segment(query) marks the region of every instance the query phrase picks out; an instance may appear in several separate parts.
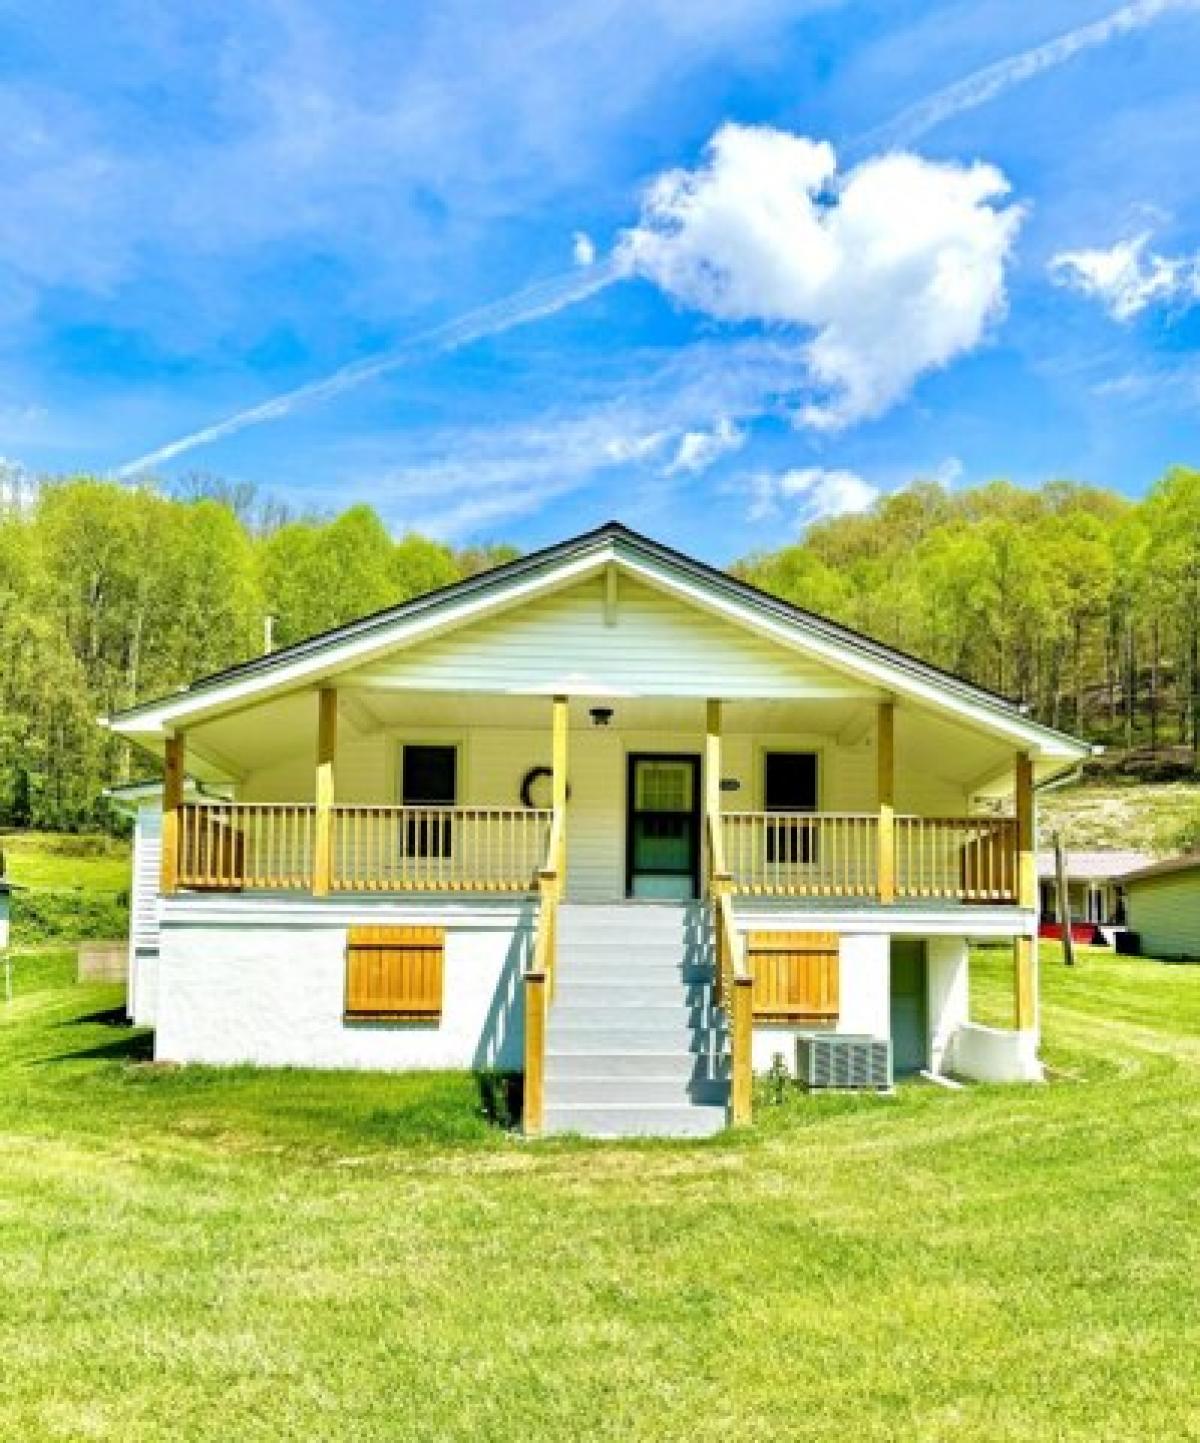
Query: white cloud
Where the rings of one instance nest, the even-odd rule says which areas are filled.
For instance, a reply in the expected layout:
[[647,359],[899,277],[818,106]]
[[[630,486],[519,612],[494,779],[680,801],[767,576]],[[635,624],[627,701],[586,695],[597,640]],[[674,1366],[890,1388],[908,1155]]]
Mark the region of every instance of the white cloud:
[[572,238],[572,253],[575,264],[582,267],[589,267],[595,263],[597,256],[597,248],[593,240],[586,232],[576,231]]
[[726,124],[715,134],[700,168],[665,172],[646,191],[640,223],[618,241],[617,264],[654,282],[680,303],[720,320],[801,328],[793,348],[792,374],[780,383],[813,393],[796,418],[809,427],[832,429],[880,413],[905,396],[918,377],[975,348],[1004,306],[1004,267],[1023,213],[1018,206],[1001,204],[1010,187],[993,166],[935,164],[909,154],[891,154],[868,160],[839,177],[831,145],[777,130]]
[[947,456],[933,469],[932,479],[938,484],[947,489],[952,489],[965,476],[965,467],[961,459],[955,456]]
[[1169,13],[1200,9],[1200,0],[1132,0],[1095,21],[1074,28],[1042,44],[1001,59],[922,99],[862,138],[865,143],[907,145],[950,118],[979,107],[1044,72],[1064,64],[1078,54],[1148,26]]
[[662,474],[669,476],[683,474],[695,475],[707,470],[723,457],[740,449],[746,442],[746,433],[738,429],[728,417],[719,417],[710,430],[688,430],[680,439],[673,458]]
[[1059,283],[1097,300],[1116,321],[1130,321],[1150,306],[1175,304],[1186,306],[1200,303],[1200,252],[1187,256],[1168,257],[1148,250],[1151,238],[1149,230],[1105,248],[1088,248],[1058,253],[1050,263],[1050,275]]
[[751,498],[748,514],[750,520],[768,520],[794,508],[796,518],[802,526],[833,517],[864,512],[872,506],[882,493],[857,473],[847,469],[811,467],[790,469],[778,474],[760,473],[749,478]]
[[658,430],[642,435],[618,436],[604,443],[603,452],[605,459],[615,464],[628,464],[646,460],[662,450],[671,439],[672,433],[667,430]]

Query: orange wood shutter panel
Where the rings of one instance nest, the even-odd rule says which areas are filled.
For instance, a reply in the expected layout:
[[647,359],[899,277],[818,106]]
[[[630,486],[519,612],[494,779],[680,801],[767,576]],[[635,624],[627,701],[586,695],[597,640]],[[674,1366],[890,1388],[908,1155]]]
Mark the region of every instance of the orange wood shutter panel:
[[442,1010],[444,967],[444,928],[428,926],[357,926],[349,928],[347,952],[346,1010],[348,1017],[412,1020],[439,1020]]
[[837,933],[780,932],[750,932],[748,938],[748,959],[753,981],[753,1007],[755,1020],[797,1024],[834,1021],[839,1017],[839,942]]

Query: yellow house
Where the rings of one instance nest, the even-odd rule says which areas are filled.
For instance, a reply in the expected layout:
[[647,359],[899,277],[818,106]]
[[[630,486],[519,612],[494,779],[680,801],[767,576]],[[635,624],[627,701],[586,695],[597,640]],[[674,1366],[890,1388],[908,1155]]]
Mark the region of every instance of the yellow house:
[[[146,977],[134,989],[160,1059],[344,1067],[502,1067],[525,1072],[525,1128],[603,1133],[707,1131],[750,1116],[750,1074],[780,1054],[811,1083],[886,1085],[896,1071],[1029,1080],[1038,1077],[1034,936],[1036,932],[1035,787],[1077,765],[1088,746],[1033,721],[1006,699],[779,600],[613,522],[495,570],[223,672],[108,719],[108,727],[164,759],[162,799],[143,807],[134,926]],[[1004,939],[1013,945],[1013,1029],[977,1028],[968,1020],[968,939]]]

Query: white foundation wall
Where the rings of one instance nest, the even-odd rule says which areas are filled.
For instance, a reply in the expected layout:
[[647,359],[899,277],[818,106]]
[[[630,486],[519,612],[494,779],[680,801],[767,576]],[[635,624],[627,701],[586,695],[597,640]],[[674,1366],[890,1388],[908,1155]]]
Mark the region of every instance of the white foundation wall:
[[965,939],[953,937],[936,937],[926,940],[927,974],[927,995],[929,1030],[929,1071],[939,1075],[946,1070],[955,1032],[969,1021],[968,945]]
[[[840,991],[840,1015],[834,1031],[883,1038],[890,1037],[890,938],[884,934],[865,935],[843,934],[840,939],[839,987]],[[776,1053],[782,1053],[789,1071],[794,1071],[796,1036],[811,1029],[756,1025],[753,1036],[752,1063],[755,1073],[769,1070]]]
[[129,968],[126,1007],[128,1017],[136,1026],[154,1026],[157,1018],[159,951],[157,947],[151,950],[133,949]]
[[994,1028],[975,1023],[965,1023],[956,1030],[952,1039],[947,1060],[947,1069],[962,1077],[979,1082],[1038,1082],[1044,1079],[1044,1069],[1038,1057],[1038,1034],[1033,1030],[1017,1031]]
[[[437,1024],[346,1021],[344,1017],[347,924],[312,925],[278,920],[258,922],[165,922],[162,929],[155,1058],[162,1061],[383,1070],[490,1068],[519,1071],[523,1064],[523,992],[520,981],[531,938],[531,917],[509,915],[503,920],[448,923],[436,916],[402,919],[446,926],[443,1015]],[[385,923],[393,918],[374,913],[355,920]]]

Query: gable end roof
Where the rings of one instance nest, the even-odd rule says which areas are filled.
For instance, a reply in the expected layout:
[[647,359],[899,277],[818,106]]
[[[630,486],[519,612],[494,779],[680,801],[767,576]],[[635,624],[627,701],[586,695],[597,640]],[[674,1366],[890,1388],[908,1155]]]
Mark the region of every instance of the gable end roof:
[[749,605],[769,617],[797,627],[869,660],[894,668],[945,693],[980,706],[1085,755],[1091,748],[1068,734],[1029,719],[1022,706],[996,692],[769,593],[612,520],[599,527],[483,572],[206,676],[171,694],[146,701],[107,718],[107,724],[118,729],[149,713],[197,698],[227,685],[277,672],[296,662],[317,657],[341,645],[384,633],[395,624],[433,614],[458,602],[498,592],[515,583],[532,578],[611,545],[656,562],[733,601]]

